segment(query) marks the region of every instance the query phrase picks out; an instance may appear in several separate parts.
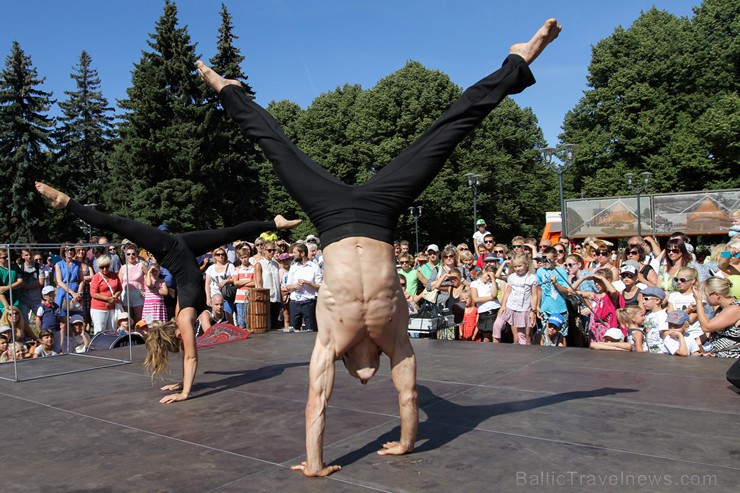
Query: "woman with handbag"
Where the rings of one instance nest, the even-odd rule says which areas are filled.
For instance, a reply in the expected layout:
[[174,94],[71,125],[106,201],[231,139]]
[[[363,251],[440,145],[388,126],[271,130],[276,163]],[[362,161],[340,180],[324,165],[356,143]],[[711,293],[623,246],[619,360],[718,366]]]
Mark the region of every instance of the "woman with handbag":
[[235,271],[235,266],[227,261],[226,250],[221,247],[217,247],[213,252],[214,263],[206,269],[205,278],[205,288],[206,302],[207,306],[212,307],[212,297],[218,294],[223,295],[225,300],[230,300],[225,303],[225,310],[229,313],[233,313],[233,308],[232,304],[236,293],[232,278]]
[[108,230],[131,239],[150,252],[175,276],[178,288],[178,307],[175,320],[162,324],[155,323],[150,329],[146,342],[147,354],[145,365],[152,373],[152,378],[166,370],[168,352],[183,352],[183,382],[160,387],[164,391],[176,391],[160,399],[160,403],[170,403],[188,399],[197,369],[197,351],[194,326],[197,316],[206,307],[202,276],[197,260],[197,256],[237,238],[254,237],[262,231],[296,227],[302,220],[287,220],[278,214],[273,221],[261,221],[245,222],[233,227],[216,230],[190,232],[177,235],[171,234],[127,218],[104,214],[91,207],[81,205],[67,195],[37,181],[35,185],[38,192],[48,200],[53,209],[67,209],[92,227]]
[[120,307],[120,303],[122,291],[122,285],[118,276],[111,271],[111,257],[107,254],[103,254],[97,260],[97,264],[99,271],[93,277],[90,282],[91,309],[90,310],[94,333],[96,334],[102,331],[112,331],[114,328],[114,322],[116,314],[116,306]]

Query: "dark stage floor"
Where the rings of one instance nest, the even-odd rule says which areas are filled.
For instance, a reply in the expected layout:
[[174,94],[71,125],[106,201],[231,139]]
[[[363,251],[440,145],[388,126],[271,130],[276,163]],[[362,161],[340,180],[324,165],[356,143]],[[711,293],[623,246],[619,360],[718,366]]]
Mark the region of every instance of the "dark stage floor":
[[[409,491],[413,492],[498,491],[634,491],[737,491],[740,481],[740,397],[724,378],[732,361],[648,355],[414,339],[418,362],[418,384],[421,421],[415,453],[400,457],[381,457],[375,454],[383,442],[399,436],[398,408],[386,357],[380,372],[365,388],[339,365],[325,436],[325,459],[344,468],[327,479],[309,479],[288,468],[304,458],[304,418],[308,364],[315,334],[255,334],[247,340],[201,350],[195,396],[183,403],[159,405],[160,393],[142,371],[143,347],[134,347],[134,364],[19,382],[0,381],[2,420],[0,492],[160,491],[193,492],[317,491],[323,492]],[[19,363],[21,378],[100,364],[104,361],[68,356]],[[170,381],[175,381],[181,368],[177,354]],[[0,376],[11,376],[12,365],[1,365]]]

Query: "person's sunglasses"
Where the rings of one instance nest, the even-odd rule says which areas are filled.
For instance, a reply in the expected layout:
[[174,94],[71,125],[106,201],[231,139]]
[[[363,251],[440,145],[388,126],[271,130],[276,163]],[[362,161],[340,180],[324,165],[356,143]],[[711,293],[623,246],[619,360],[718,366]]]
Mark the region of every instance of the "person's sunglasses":
[[129,257],[133,257],[137,256],[136,253],[126,253],[126,256]]
[[269,252],[274,252],[277,250],[273,248],[271,249],[267,248],[269,249],[266,249],[266,252],[271,253]]
[[410,264],[410,261],[406,260],[403,260],[398,263],[402,265],[406,264]]
[[455,258],[455,255],[453,254],[447,254],[449,255],[444,255],[445,260],[446,259],[451,258]]
[[214,256],[221,257],[221,256],[225,256],[225,253],[215,253]]
[[464,247],[460,248],[458,248],[458,251],[469,251],[469,249]]
[[627,252],[627,255],[639,255],[639,251],[635,250],[631,250]]
[[678,248],[668,248],[665,250],[669,253],[679,253],[682,251]]
[[484,240],[484,243],[489,244],[491,244],[495,242],[491,240],[490,240]]
[[620,276],[622,278],[632,278],[636,277],[635,274],[634,274],[628,272],[624,272],[626,273],[621,273]]
[[740,252],[734,254],[730,251],[725,251],[721,252],[721,258],[730,258],[734,257],[736,258],[740,258]]
[[564,265],[568,268],[571,268],[577,264],[571,263],[567,263]]
[[560,249],[555,249],[556,253],[560,254],[564,253],[564,250]]
[[685,278],[674,277],[673,280],[676,283],[685,283],[693,280],[695,278],[691,277]]
[[0,259],[4,260],[8,258],[8,256],[6,255],[4,256],[0,256]]
[[521,244],[514,244],[513,243],[512,248],[517,249],[521,249],[523,245]]
[[503,250],[494,250],[494,253],[497,254],[503,254],[506,252]]
[[599,251],[598,250],[597,255],[602,256],[608,256],[609,254],[609,252],[607,251]]

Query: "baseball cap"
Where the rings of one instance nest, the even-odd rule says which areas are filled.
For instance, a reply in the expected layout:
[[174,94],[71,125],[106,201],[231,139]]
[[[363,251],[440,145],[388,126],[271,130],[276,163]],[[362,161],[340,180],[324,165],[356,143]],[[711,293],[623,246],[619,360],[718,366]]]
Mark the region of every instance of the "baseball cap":
[[84,319],[83,316],[78,314],[79,315],[74,315],[71,317],[70,318],[70,323],[73,324],[80,323],[84,323]]
[[666,320],[668,324],[681,326],[685,324],[685,323],[689,321],[689,316],[686,312],[679,310],[675,310],[668,313]]
[[117,321],[126,320],[128,319],[128,314],[125,312],[120,312],[117,316]]
[[485,258],[484,257],[484,262],[498,262],[498,258],[496,255],[492,254],[487,254]]
[[663,301],[666,297],[664,290],[656,286],[649,286],[641,290],[641,293],[645,296],[656,297]]
[[42,295],[44,295],[44,296],[48,294],[53,293],[55,292],[55,288],[51,286],[45,286],[42,290]]
[[7,332],[11,330],[11,327],[7,325],[4,325],[0,326],[0,333],[2,333]]
[[140,320],[135,324],[135,328],[137,329],[148,326],[147,322],[144,320]]
[[315,241],[313,242],[318,242],[318,237],[317,237],[314,235],[311,234],[307,236],[305,240],[306,242]]
[[426,250],[427,252],[431,250],[437,252],[439,252],[439,247],[435,244],[430,244],[427,248]]
[[617,328],[609,328],[603,335],[604,338],[609,338],[618,341],[622,341],[624,340],[624,336],[621,330]]
[[481,219],[479,219],[476,221],[476,225],[478,226],[482,226],[481,225],[485,226],[486,224],[485,220]]
[[623,273],[636,274],[637,272],[636,268],[632,265],[627,264],[623,264],[620,270],[620,273]]
[[549,317],[547,321],[548,326],[550,324],[554,325],[559,329],[562,327],[565,322],[565,318],[561,314],[557,313],[552,313]]

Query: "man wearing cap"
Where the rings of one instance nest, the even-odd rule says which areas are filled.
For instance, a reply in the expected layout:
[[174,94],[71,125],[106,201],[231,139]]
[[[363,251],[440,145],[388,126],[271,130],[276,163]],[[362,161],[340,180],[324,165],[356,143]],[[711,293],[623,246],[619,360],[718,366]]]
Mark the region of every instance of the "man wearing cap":
[[418,273],[418,280],[425,286],[427,285],[433,273],[437,268],[439,257],[439,247],[435,244],[430,244],[426,250],[428,261],[419,268]]
[[475,248],[484,242],[484,238],[487,234],[491,234],[486,230],[486,224],[485,220],[481,218],[476,221],[477,231],[473,235],[473,247]]

